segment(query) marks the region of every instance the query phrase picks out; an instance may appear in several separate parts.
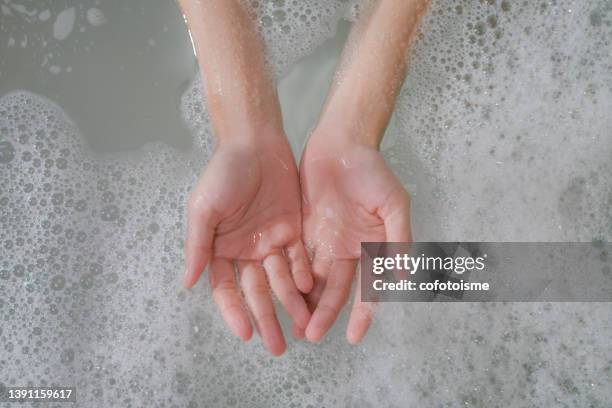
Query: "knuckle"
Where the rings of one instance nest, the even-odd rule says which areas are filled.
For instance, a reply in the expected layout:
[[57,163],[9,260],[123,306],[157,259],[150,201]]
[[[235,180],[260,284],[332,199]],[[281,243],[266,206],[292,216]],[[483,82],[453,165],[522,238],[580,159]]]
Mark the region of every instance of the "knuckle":
[[227,319],[225,315],[242,315],[244,312],[244,310],[239,303],[235,303],[231,302],[233,303],[224,304],[223,307],[220,307],[222,313],[227,323],[231,325],[231,319]]
[[294,309],[302,306],[306,304],[305,303],[303,297],[296,291],[291,290],[284,294],[284,299],[285,307]]
[[340,308],[335,305],[331,304],[319,304],[319,307],[320,311],[332,316],[336,316],[341,312]]
[[360,319],[364,319],[371,320],[375,312],[377,304],[372,302],[361,302],[354,307],[355,312],[355,316]]
[[201,194],[192,193],[188,196],[187,203],[187,209],[189,214],[194,215],[204,215],[210,212],[210,206],[206,202],[204,198]]
[[411,201],[411,197],[409,193],[404,189],[403,188],[401,189],[400,198],[401,202],[403,206],[408,207],[410,206]]
[[218,292],[220,294],[231,294],[235,289],[235,285],[231,282],[227,280],[223,280],[218,282],[214,282],[213,285],[215,286],[214,290]]
[[248,289],[251,293],[254,296],[258,297],[269,296],[270,292],[270,290],[267,284],[263,284],[257,283],[255,284],[251,284],[249,288]]
[[277,318],[275,312],[273,311],[263,311],[265,312],[260,312],[255,316],[257,321],[264,323],[275,323]]
[[188,211],[192,212],[196,210],[197,206],[199,205],[198,202],[197,197],[194,193],[190,193],[188,197],[187,198],[187,207]]

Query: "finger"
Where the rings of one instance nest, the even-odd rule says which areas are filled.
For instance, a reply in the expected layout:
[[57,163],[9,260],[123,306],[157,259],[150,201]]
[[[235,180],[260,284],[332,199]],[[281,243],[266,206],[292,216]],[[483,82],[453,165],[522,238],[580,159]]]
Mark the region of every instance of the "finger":
[[[326,279],[319,279],[315,281],[313,288],[310,293],[306,294],[305,297],[306,304],[308,308],[311,313],[316,309],[316,305],[319,300],[324,287]],[[305,328],[301,328],[294,322],[292,322],[292,328],[291,326],[292,335],[297,339],[303,339],[305,336]]]
[[303,339],[305,336],[305,329],[300,327],[294,322],[293,321],[291,329],[292,335],[292,336],[297,339]]
[[293,279],[291,278],[287,261],[283,255],[279,254],[272,254],[265,258],[263,264],[271,288],[296,324],[304,329],[307,325],[311,316],[303,297],[296,287]]
[[355,345],[361,341],[367,332],[372,321],[376,304],[373,302],[361,302],[361,274],[358,272],[358,280],[356,288],[355,295],[346,334],[347,339],[350,344]]
[[291,273],[298,289],[303,293],[307,293],[312,289],[313,283],[313,279],[307,253],[303,245],[302,241],[297,241],[297,242],[287,247],[286,252],[290,262],[291,268]]
[[313,286],[309,293],[306,296],[307,304],[312,312],[313,312],[321,297],[329,274],[332,266],[332,259],[321,255],[317,256],[315,255],[312,262],[313,278]]
[[[313,286],[309,293],[305,297],[306,303],[308,308],[311,313],[314,312],[323,292],[331,266],[332,262],[330,258],[319,256],[320,257],[313,256],[313,271],[317,270],[313,275]],[[292,335],[296,338],[301,339],[305,337],[305,328],[301,328],[294,322],[292,325]]]
[[316,286],[318,282],[325,281],[330,272],[333,263],[333,259],[329,256],[323,254],[319,253],[315,253],[312,262],[313,287],[310,291],[314,290],[314,286]]
[[386,233],[386,242],[411,242],[412,238],[410,218],[410,199],[408,193],[402,188],[398,188],[389,198],[383,208],[381,215],[384,221]]
[[330,329],[348,298],[355,269],[356,264],[356,260],[336,260],[333,265],[326,283],[323,292],[311,319],[306,329],[306,337],[311,341],[318,342],[322,339],[326,332]]
[[212,290],[213,298],[219,309],[223,318],[234,334],[245,341],[249,340],[252,335],[252,327],[247,312],[243,306],[236,282],[234,267],[231,261],[219,258],[215,258],[211,263],[209,277]]
[[[384,217],[384,221],[386,233],[386,241],[391,243],[400,242],[412,242],[412,238],[410,220],[410,199],[408,193],[402,188],[398,188],[387,201],[386,213]],[[393,269],[392,273],[397,281],[407,278],[408,271],[401,269]]]
[[286,345],[276,314],[263,267],[259,264],[255,262],[241,262],[239,266],[241,277],[241,283],[246,301],[254,318],[256,327],[261,336],[265,346],[273,355],[280,355],[285,351]]
[[185,245],[185,256],[186,268],[183,280],[183,285],[187,288],[193,287],[201,275],[210,260],[212,253],[214,234],[217,224],[217,220],[214,212],[203,207],[199,204],[190,202],[188,206],[188,210],[187,231]]

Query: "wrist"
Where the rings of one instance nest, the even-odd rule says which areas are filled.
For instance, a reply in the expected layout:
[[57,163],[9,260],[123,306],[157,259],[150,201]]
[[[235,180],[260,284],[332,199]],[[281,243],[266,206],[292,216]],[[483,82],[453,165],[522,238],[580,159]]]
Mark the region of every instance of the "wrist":
[[269,140],[272,142],[284,137],[279,104],[275,92],[271,91],[269,95],[254,98],[246,96],[233,98],[226,96],[207,93],[207,104],[214,135],[218,143],[240,139],[244,141],[261,142]]
[[378,149],[393,110],[393,106],[387,106],[383,101],[376,103],[367,96],[367,92],[358,85],[350,89],[343,87],[332,92],[327,101],[316,127],[326,133],[333,133],[335,138],[341,139],[342,142],[356,144]]
[[308,155],[311,159],[324,158],[322,157],[333,158],[344,157],[351,152],[364,151],[378,152],[378,144],[370,138],[357,136],[337,127],[333,128],[327,128],[317,127],[308,140],[306,148]]
[[226,146],[241,146],[250,150],[264,153],[271,150],[278,150],[286,145],[289,150],[287,139],[283,130],[275,125],[267,124],[260,124],[256,125],[252,123],[237,125],[233,125],[221,131],[214,130],[217,147]]
[[322,117],[311,137],[313,144],[324,144],[342,149],[352,146],[360,146],[370,148],[375,150],[379,150],[380,142],[384,133],[384,128],[380,129],[367,122],[356,117],[353,119],[346,115],[339,113],[332,120],[326,117]]

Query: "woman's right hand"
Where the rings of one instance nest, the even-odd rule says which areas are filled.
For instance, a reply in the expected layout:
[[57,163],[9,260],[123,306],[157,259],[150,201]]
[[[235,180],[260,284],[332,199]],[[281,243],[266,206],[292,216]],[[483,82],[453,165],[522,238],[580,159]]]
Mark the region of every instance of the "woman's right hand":
[[188,221],[185,248],[186,270],[183,285],[192,288],[207,265],[214,299],[231,331],[243,340],[248,340],[253,332],[247,309],[243,306],[235,271],[236,266],[246,303],[266,347],[273,355],[283,354],[286,344],[274,308],[268,283],[296,324],[304,329],[309,322],[310,313],[300,292],[308,292],[313,286],[307,256],[301,240],[301,224],[300,187],[294,158],[284,135],[280,132],[262,133],[254,136],[231,139],[222,139],[188,200]]

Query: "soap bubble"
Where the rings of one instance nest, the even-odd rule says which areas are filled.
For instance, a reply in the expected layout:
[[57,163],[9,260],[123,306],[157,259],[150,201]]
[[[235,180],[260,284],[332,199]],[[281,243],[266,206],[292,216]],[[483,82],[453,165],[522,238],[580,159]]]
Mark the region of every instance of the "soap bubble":
[[104,14],[100,9],[94,7],[87,9],[86,15],[87,21],[93,26],[98,27],[102,26],[107,23],[107,20]]

